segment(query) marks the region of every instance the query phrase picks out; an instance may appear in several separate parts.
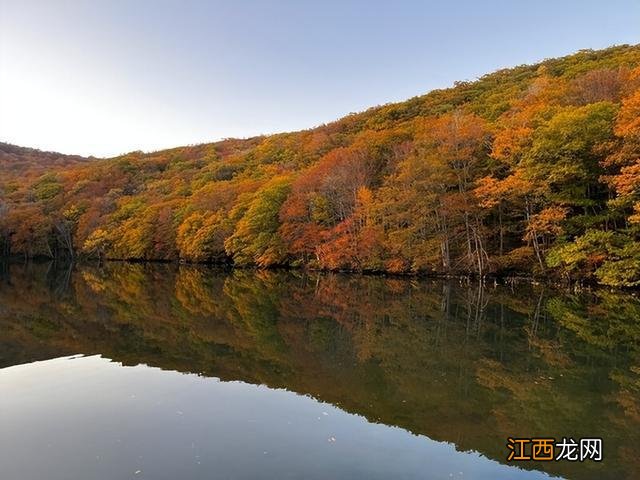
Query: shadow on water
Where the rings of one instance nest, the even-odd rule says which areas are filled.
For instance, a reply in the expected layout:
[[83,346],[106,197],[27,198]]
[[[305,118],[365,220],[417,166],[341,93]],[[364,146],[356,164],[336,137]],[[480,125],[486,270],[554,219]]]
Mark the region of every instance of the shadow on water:
[[541,462],[525,466],[572,478],[640,478],[640,302],[634,296],[603,291],[576,296],[530,286],[487,288],[435,281],[276,271],[222,271],[205,267],[116,263],[99,266],[30,264],[0,268],[0,367],[78,353],[102,355],[128,365],[146,364],[166,369],[287,389],[331,403],[368,419],[455,444],[460,451],[474,450],[505,464],[507,437],[603,437],[605,452],[604,463]]

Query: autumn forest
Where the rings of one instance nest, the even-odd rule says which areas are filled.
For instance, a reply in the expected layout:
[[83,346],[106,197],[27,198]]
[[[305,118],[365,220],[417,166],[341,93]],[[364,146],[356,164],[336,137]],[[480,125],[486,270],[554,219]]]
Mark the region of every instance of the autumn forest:
[[205,262],[261,267],[286,266],[312,269],[442,275],[498,276],[525,275],[622,287],[640,286],[640,46],[620,46],[598,51],[586,50],[566,57],[500,71],[402,102],[376,107],[309,130],[245,139],[234,139],[149,153],[135,152],[107,159],[70,156],[0,143],[0,254],[5,257],[74,259],[81,258]]

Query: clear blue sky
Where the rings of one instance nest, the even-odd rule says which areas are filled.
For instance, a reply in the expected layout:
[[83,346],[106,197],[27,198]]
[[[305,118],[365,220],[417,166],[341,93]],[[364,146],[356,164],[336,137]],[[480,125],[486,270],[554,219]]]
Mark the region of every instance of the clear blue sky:
[[601,48],[616,44],[640,42],[640,0],[487,0],[483,1],[271,0],[258,1],[98,0],[0,0],[0,140],[67,153],[113,155],[137,149],[148,150],[219,139],[308,128],[375,105],[402,100],[462,80],[470,80],[496,69],[566,54],[585,48]]

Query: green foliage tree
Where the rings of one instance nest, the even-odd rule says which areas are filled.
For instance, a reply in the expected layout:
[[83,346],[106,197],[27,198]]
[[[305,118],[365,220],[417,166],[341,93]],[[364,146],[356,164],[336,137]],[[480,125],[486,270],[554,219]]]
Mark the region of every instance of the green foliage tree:
[[280,209],[291,189],[291,181],[289,177],[276,177],[259,190],[255,195],[244,214],[235,227],[233,233],[224,243],[226,251],[238,265],[256,264],[260,266],[274,265],[283,263],[286,257],[286,252],[284,244],[278,235]]

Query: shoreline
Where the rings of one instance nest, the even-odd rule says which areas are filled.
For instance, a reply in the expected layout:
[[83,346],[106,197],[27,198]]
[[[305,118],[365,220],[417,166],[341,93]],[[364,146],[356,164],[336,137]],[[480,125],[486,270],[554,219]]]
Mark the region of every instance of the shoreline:
[[144,264],[157,265],[161,264],[179,266],[206,267],[216,268],[229,271],[237,270],[246,271],[282,271],[374,277],[404,279],[409,280],[413,279],[457,281],[462,284],[473,285],[491,283],[495,286],[512,286],[524,284],[567,290],[575,292],[605,290],[623,292],[634,296],[640,292],[640,287],[611,287],[585,281],[565,282],[542,277],[530,274],[487,274],[480,277],[476,274],[461,274],[429,272],[391,272],[380,270],[323,269],[305,266],[277,265],[266,267],[260,267],[255,265],[239,266],[229,262],[198,262],[179,260],[106,258],[101,260],[94,258],[59,259],[44,257],[35,257],[26,260],[22,257],[0,258],[0,264],[10,265],[35,263],[39,264],[50,263],[73,266],[78,265],[99,265],[107,263]]

